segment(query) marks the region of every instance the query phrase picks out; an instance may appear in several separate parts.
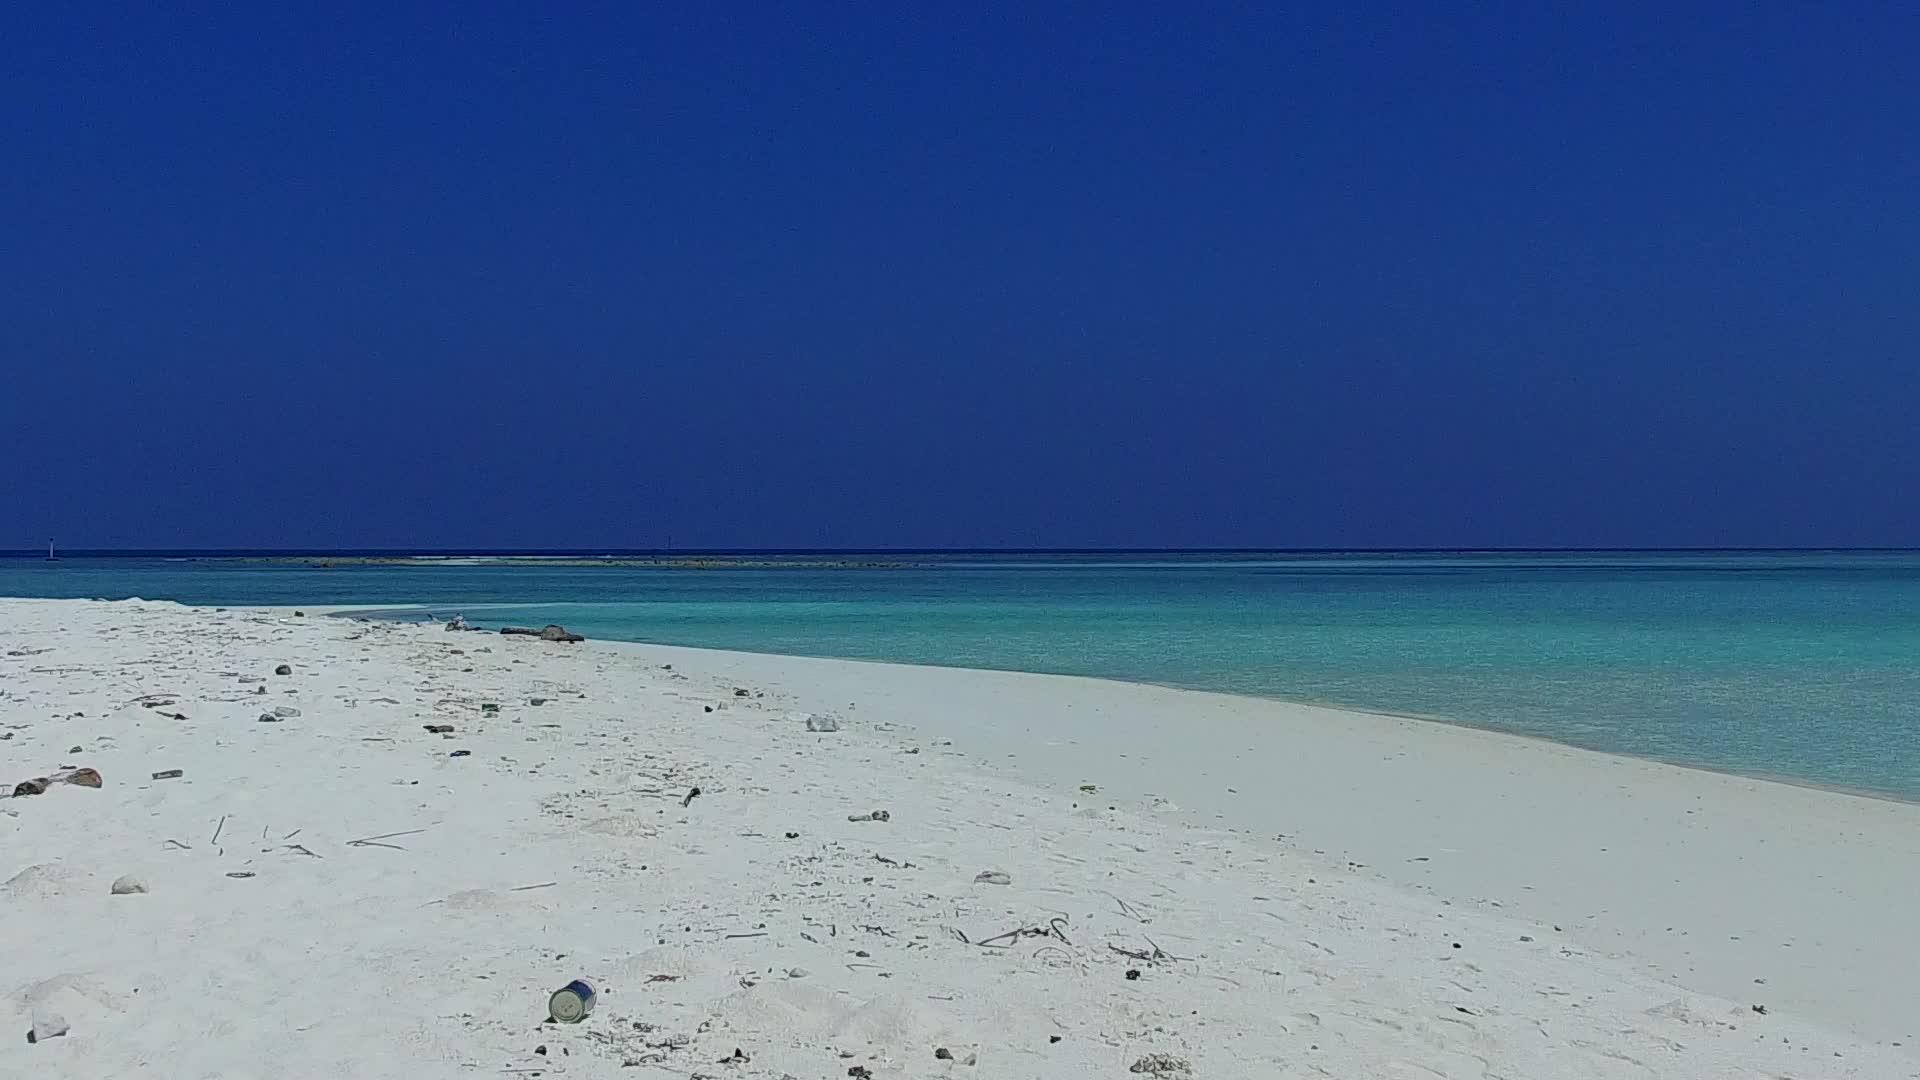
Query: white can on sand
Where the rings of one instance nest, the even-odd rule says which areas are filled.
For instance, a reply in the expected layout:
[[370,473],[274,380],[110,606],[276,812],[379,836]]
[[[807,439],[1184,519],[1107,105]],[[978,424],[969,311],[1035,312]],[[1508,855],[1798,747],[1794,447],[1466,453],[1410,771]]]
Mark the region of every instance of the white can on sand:
[[549,1003],[550,1017],[559,1023],[577,1023],[584,1019],[593,1009],[597,999],[597,990],[591,982],[583,978],[578,978],[551,994]]

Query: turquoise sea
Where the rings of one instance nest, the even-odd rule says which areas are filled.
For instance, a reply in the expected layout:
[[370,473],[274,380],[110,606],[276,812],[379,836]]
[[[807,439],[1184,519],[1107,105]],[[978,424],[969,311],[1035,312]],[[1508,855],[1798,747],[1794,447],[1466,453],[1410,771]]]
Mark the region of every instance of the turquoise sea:
[[[593,637],[787,653],[1094,675],[1435,717],[1616,752],[1920,799],[1920,552],[1067,554],[786,557],[777,569],[551,565],[538,562],[316,566],[304,561],[148,557],[0,558],[0,596],[168,598],[197,604],[423,605],[441,618],[461,611],[479,625],[560,623]],[[846,569],[841,557],[898,565]]]

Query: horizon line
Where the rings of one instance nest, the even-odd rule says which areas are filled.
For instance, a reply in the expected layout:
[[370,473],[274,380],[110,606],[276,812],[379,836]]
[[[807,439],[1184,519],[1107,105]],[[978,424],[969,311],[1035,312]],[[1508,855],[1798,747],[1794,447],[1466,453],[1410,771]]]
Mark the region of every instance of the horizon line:
[[[414,548],[392,547],[327,548],[72,548],[59,554],[71,558],[160,557],[172,558],[333,557],[457,558],[462,557],[562,557],[573,558],[964,555],[1192,555],[1493,554],[1591,554],[1920,553],[1920,547],[1898,546],[1505,546],[1459,547],[1431,546],[1293,547],[865,547],[833,548],[777,547],[647,548]],[[48,558],[42,548],[0,549],[0,558]]]

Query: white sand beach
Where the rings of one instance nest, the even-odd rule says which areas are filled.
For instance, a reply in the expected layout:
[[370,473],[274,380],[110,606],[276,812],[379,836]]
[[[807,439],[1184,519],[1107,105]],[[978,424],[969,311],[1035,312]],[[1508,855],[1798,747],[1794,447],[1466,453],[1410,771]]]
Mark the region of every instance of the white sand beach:
[[[1920,890],[1920,807],[1621,758],[1441,724],[1096,680],[533,639],[277,612],[193,610],[166,603],[0,600],[0,756],[5,787],[70,766],[97,769],[104,782],[0,800],[0,1077],[312,1077],[1123,1078],[1888,1078],[1920,1076],[1920,949],[1907,912]],[[579,1025],[546,1023],[549,993],[581,976],[600,986],[598,1008]]]

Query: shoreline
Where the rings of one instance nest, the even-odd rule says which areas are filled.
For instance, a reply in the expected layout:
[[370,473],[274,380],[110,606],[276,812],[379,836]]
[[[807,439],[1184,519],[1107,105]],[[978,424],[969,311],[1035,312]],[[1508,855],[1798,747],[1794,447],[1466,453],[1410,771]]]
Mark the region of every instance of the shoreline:
[[[1836,833],[1832,848],[1803,853],[1809,867],[1848,852],[1832,873],[1843,878],[1868,874],[1877,856],[1849,846],[1849,829],[1890,827],[1899,838],[1892,850],[1913,859],[1896,894],[1920,895],[1920,803],[1607,751],[1472,724],[1111,678],[725,650],[603,639],[587,645],[763,681],[778,676],[814,708],[835,709],[823,683],[851,699],[872,697],[875,687],[896,684],[902,712],[923,735],[951,736],[958,745],[976,744],[982,761],[1053,790],[1071,791],[1090,776],[1073,775],[1107,740],[1067,715],[1088,702],[1137,720],[1119,736],[1139,747],[1123,768],[1102,767],[1131,777],[1121,789],[1140,806],[1162,796],[1205,822],[1246,821],[1249,799],[1269,779],[1257,769],[1234,769],[1187,746],[1196,736],[1216,744],[1238,743],[1243,754],[1294,752],[1303,744],[1341,761],[1333,776],[1366,777],[1377,759],[1416,751],[1478,777],[1451,807],[1420,769],[1407,770],[1383,790],[1311,777],[1321,791],[1318,803],[1267,797],[1252,816],[1275,832],[1300,835],[1371,868],[1403,868],[1429,848],[1453,847],[1478,854],[1451,868],[1420,862],[1419,873],[1379,871],[1391,885],[1479,899],[1582,935],[1589,945],[1641,956],[1647,971],[1671,978],[1700,978],[1717,993],[1735,995],[1751,987],[1759,961],[1740,942],[1760,937],[1786,943],[1838,922],[1857,924],[1844,949],[1868,967],[1887,964],[1878,944],[1905,932],[1885,910],[1863,925],[1851,906],[1809,897],[1785,912],[1753,907],[1747,898],[1778,883],[1752,867],[1779,858],[1763,821],[1784,811],[1796,829],[1818,819]],[[1616,835],[1586,819],[1632,819],[1646,792],[1659,792],[1675,828],[1701,816],[1753,819],[1754,829],[1718,830],[1720,850],[1701,857],[1720,866],[1721,878],[1701,894],[1675,886],[1693,867],[1678,867],[1649,895],[1573,858],[1562,837],[1588,835],[1587,848],[1609,852],[1660,843],[1657,838]],[[973,717],[946,717],[923,702],[964,700],[996,687],[991,714],[1034,712],[1030,720],[980,732]],[[1397,824],[1360,828],[1326,808],[1357,798]],[[1872,1005],[1882,1030],[1915,1042],[1898,1010]],[[1186,760],[1169,780],[1139,766],[1139,753]],[[1843,964],[1822,968],[1820,997],[1842,990],[1850,977]],[[1733,924],[1727,941],[1703,941],[1700,930],[1675,931],[1686,922]],[[1160,718],[1198,709],[1215,717],[1171,731]],[[1526,781],[1528,770],[1569,775],[1562,787]],[[1913,992],[1920,997],[1920,946],[1915,946]],[[1527,868],[1560,866],[1558,876],[1541,879]],[[1768,917],[1734,919],[1721,913],[1744,911]],[[1867,996],[1848,994],[1856,1007],[1869,1008]],[[1034,696],[1044,694],[1047,708],[1030,708]],[[1194,778],[1210,776],[1225,795]]]
[[[1920,807],[1598,753],[1469,727],[1110,680],[604,642],[564,645],[397,622],[325,619],[326,608],[197,610],[168,602],[0,601],[0,722],[11,762],[99,767],[107,786],[0,802],[0,901],[0,1024],[48,1002],[75,1021],[73,1035],[38,1047],[0,1042],[0,1067],[51,1077],[117,1075],[162,1060],[192,1075],[255,1075],[269,1058],[378,1078],[553,1067],[541,1044],[578,1076],[618,1076],[629,1061],[687,1073],[729,1059],[743,1078],[844,1074],[850,1054],[879,1080],[942,1076],[1048,1077],[1113,1077],[1154,1052],[1190,1059],[1196,1079],[1250,1075],[1579,1075],[1585,1077],[1920,1076],[1907,1003],[1920,996],[1920,954],[1898,899],[1920,891]],[[578,974],[600,980],[606,999],[588,1026],[539,1025],[545,994]],[[355,1010],[370,980],[435,987],[410,1010]],[[109,898],[105,883],[124,873],[144,877],[153,895]],[[206,1031],[196,1018],[232,1010],[250,1021]],[[837,732],[811,734],[798,717],[836,717]],[[1011,926],[1047,939],[989,945]],[[285,703],[288,717],[258,723],[263,705]]]
[[[1920,798],[1911,798],[1889,791],[1828,783],[1783,774],[1734,769],[1696,761],[1679,760],[1625,750],[1603,748],[1505,728],[1472,719],[1401,711],[1355,704],[1265,695],[1110,675],[1088,675],[1017,668],[987,668],[840,656],[771,652],[613,638],[588,639],[605,645],[629,645],[678,649],[748,657],[818,660],[894,667],[1044,676],[1210,695],[1324,711],[1440,725],[1576,751],[1709,774],[1909,806],[1920,807]],[[405,624],[417,621],[388,617],[411,611],[428,612],[423,605],[368,607],[361,605],[335,605],[300,609],[322,617],[384,619]],[[519,610],[539,607],[535,604],[497,604]],[[468,609],[484,612],[488,604]],[[290,607],[260,610],[295,610]]]
[[[832,709],[835,692],[868,708],[880,685],[898,683],[888,698],[920,702],[918,710],[899,709],[905,730],[949,740],[985,766],[1064,793],[1093,780],[1104,798],[1251,835],[1269,831],[1305,842],[1394,887],[1428,891],[1553,926],[1591,947],[1638,961],[1643,971],[1726,995],[1747,994],[1776,962],[1744,941],[1821,941],[1822,961],[1800,969],[1822,985],[1799,1005],[1840,996],[1848,1006],[1820,1010],[1833,1023],[1859,1008],[1876,1016],[1871,1030],[1913,1044],[1906,1009],[1887,1006],[1867,968],[1906,982],[1920,995],[1920,943],[1892,963],[1886,943],[1904,939],[1904,920],[1870,890],[1845,903],[1813,887],[1778,909],[1752,899],[1783,884],[1776,871],[1832,880],[1872,880],[1883,855],[1905,858],[1887,895],[1920,895],[1920,804],[1686,766],[1465,725],[1093,677],[801,657],[605,640],[600,646],[716,676],[732,672],[794,692],[803,706]],[[1711,851],[1689,851],[1683,861],[1626,875],[1577,853],[1693,848],[1632,825],[1651,816],[1660,804],[1673,828],[1702,829],[1692,819],[1713,818]],[[1287,781],[1320,788],[1315,796],[1258,795],[1269,769],[1221,760],[1236,742],[1241,756],[1305,752],[1332,766]],[[1138,712],[1123,728],[1056,722],[1091,702],[1107,718]],[[1391,758],[1403,766],[1397,783],[1369,784],[1368,772]],[[1828,835],[1822,845],[1783,845],[1773,830]],[[975,714],[999,717],[1023,707],[1033,713],[979,731]],[[1133,748],[1096,767],[1086,763],[1115,741]],[[1217,714],[1174,729],[1163,720],[1198,711]],[[1349,821],[1349,800],[1372,816],[1365,822]],[[960,708],[927,709],[926,701],[965,702]],[[1456,779],[1436,788],[1434,768]],[[1725,940],[1704,940],[1717,922]],[[1216,750],[1190,751],[1196,737]],[[1692,877],[1711,865],[1720,878]]]

